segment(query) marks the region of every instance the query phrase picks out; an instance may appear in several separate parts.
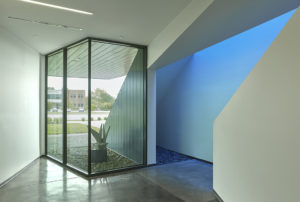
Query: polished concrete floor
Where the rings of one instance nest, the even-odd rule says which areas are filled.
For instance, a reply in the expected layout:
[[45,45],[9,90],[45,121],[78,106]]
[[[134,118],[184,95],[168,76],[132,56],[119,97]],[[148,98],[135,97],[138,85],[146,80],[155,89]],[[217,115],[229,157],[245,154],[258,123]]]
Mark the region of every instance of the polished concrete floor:
[[18,202],[22,201],[35,202],[43,202],[70,201],[74,202],[93,201],[110,202],[117,201],[132,202],[139,201],[144,202],[151,201],[169,201],[173,202],[180,201],[217,202],[212,190],[212,165],[195,160],[192,160],[133,170],[124,173],[105,176],[87,180],[44,158],[35,161],[35,162],[7,184],[0,188],[0,202]]

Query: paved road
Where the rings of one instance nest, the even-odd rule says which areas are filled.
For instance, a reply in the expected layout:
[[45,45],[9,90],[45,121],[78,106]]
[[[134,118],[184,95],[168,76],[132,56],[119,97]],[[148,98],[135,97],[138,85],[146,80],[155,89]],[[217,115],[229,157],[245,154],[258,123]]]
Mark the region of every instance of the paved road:
[[[67,114],[67,119],[70,120],[81,120],[83,117],[86,121],[88,119],[88,115],[87,112],[83,112],[79,113],[79,112],[74,113],[72,112]],[[91,117],[95,120],[99,119],[97,118],[100,117],[103,121],[104,119],[104,117],[108,117],[109,113],[109,111],[102,111],[100,112],[92,112]],[[49,112],[48,117],[53,119],[56,118],[62,118],[62,113],[50,113]]]
[[[100,120],[102,121],[91,121],[91,124],[92,126],[100,128],[101,123],[102,124],[105,124],[106,121],[104,120]],[[81,124],[88,125],[88,121],[69,121],[66,123],[80,123]]]

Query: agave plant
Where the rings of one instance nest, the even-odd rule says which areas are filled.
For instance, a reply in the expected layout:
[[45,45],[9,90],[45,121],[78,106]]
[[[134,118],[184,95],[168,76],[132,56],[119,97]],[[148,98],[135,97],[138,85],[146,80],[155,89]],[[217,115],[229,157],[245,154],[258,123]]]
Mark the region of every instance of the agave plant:
[[97,142],[95,146],[96,146],[95,150],[92,150],[92,162],[100,163],[103,162],[107,161],[107,145],[108,143],[106,141],[110,130],[110,126],[106,131],[104,127],[104,124],[101,124],[99,132],[95,131],[96,130],[91,129],[91,132],[96,141]]
[[94,131],[96,130],[91,129],[91,132],[93,136],[97,142],[97,147],[101,147],[105,146],[106,148],[107,142],[106,142],[110,129],[110,125],[106,132],[104,125],[105,124],[101,124],[99,132]]

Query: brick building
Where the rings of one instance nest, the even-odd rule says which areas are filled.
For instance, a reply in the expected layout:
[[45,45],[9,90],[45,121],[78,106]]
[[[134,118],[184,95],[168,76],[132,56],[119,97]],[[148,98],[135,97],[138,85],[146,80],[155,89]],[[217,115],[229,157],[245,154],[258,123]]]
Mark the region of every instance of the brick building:
[[67,98],[68,102],[67,104],[69,109],[80,109],[80,108],[84,109],[85,107],[85,90],[68,90],[67,94]]

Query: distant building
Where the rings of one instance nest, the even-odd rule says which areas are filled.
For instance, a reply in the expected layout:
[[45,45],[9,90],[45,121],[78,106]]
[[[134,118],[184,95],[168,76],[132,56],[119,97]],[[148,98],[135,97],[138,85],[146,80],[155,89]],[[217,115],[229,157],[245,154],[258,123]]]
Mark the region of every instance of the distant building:
[[62,99],[63,101],[62,94],[62,90],[52,90],[48,89],[48,105],[49,105],[51,106],[47,106],[51,109],[62,109]]
[[[68,108],[73,109],[77,109],[81,108],[84,109],[85,107],[85,91],[83,90],[68,90],[67,95],[67,102]],[[63,98],[62,95],[62,90],[48,90],[48,104],[49,104],[51,109],[62,109]]]
[[68,108],[75,109],[83,108],[84,110],[85,106],[85,90],[68,90],[67,94],[68,104]]

